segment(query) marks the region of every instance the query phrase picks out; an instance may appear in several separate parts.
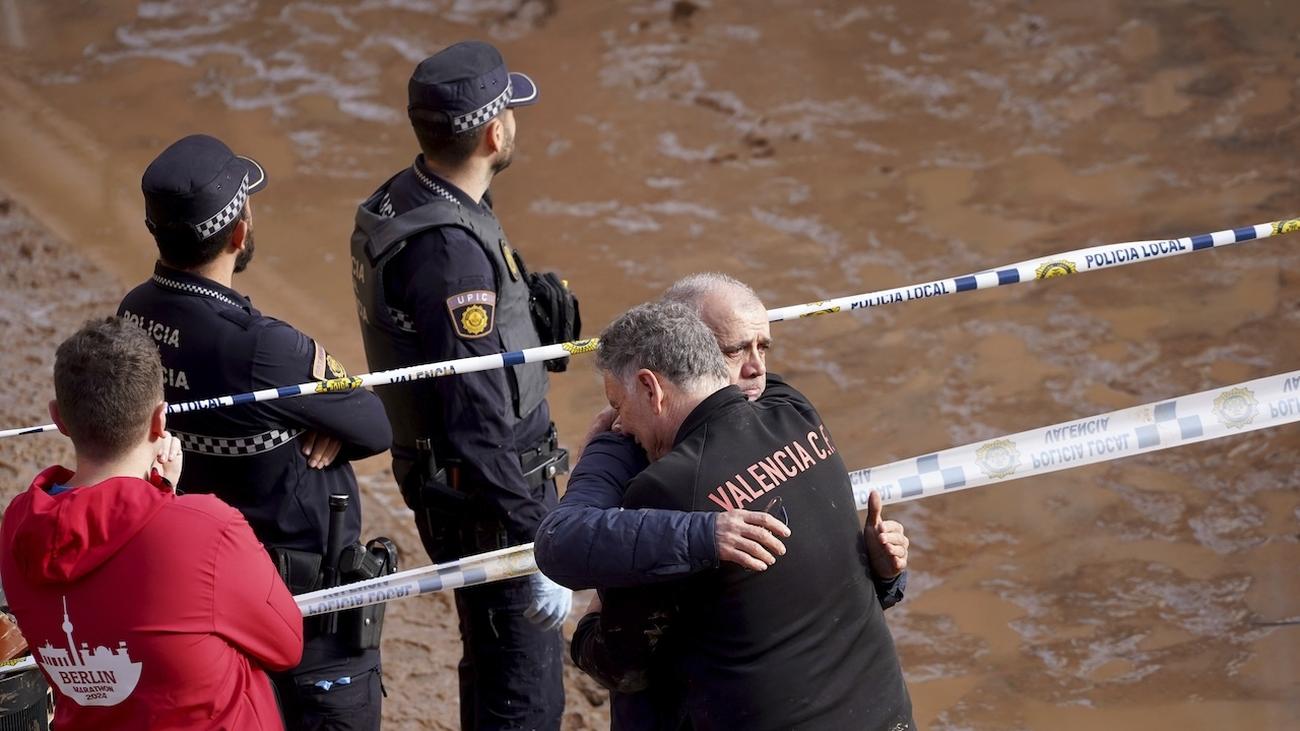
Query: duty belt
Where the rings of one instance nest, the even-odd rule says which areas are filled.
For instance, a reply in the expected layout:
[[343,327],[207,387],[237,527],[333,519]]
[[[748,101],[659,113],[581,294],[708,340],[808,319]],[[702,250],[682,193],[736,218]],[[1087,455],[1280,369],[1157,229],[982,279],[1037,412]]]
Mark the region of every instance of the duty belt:
[[[519,462],[525,482],[531,487],[539,487],[557,476],[569,472],[569,455],[567,450],[559,447],[556,429],[552,423],[546,436],[534,447],[518,451]],[[446,485],[457,490],[464,490],[464,460],[436,458],[437,466],[446,473]],[[429,440],[419,438],[416,449],[417,453],[427,453],[429,446]]]
[[569,469],[568,452],[559,447],[557,431],[552,423],[545,438],[536,447],[519,452],[520,465],[526,481],[532,486],[537,486],[562,474],[567,473]]

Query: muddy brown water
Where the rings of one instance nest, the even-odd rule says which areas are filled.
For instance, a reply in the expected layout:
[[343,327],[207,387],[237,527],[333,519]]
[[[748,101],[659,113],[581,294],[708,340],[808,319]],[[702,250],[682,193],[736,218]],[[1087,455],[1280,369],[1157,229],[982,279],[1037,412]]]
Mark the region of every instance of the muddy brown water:
[[[1089,244],[1189,235],[1300,214],[1300,19],[1290,2],[816,2],[566,2],[538,0],[364,0],[360,2],[0,1],[0,186],[7,195],[0,245],[5,265],[3,426],[43,422],[50,348],[86,317],[146,275],[155,254],[142,224],[139,172],[164,145],[189,132],[212,132],[267,165],[272,185],[255,199],[258,259],[235,283],[261,307],[326,342],[355,371],[363,364],[349,285],[347,241],[354,204],[416,152],[402,113],[409,69],[428,52],[465,37],[488,38],[541,86],[541,104],[519,111],[518,158],[494,186],[501,218],[532,267],[558,269],[581,293],[586,321],[596,328],[685,273],[713,268],[740,276],[773,307],[950,276]],[[892,511],[913,537],[908,600],[888,613],[922,727],[936,729],[1300,728],[1300,431],[1293,426],[922,501]],[[773,364],[819,404],[850,465],[860,467],[1300,367],[1300,239],[1279,239],[1081,276],[774,326]],[[456,637],[450,603],[437,596],[394,605],[386,640],[387,728],[454,728]],[[362,464],[369,532],[391,532],[413,556],[419,549],[380,458]],[[563,434],[576,440],[602,399],[589,368],[554,377],[552,405]],[[50,436],[0,444],[0,470],[10,494],[64,444]],[[602,694],[570,669],[568,729],[605,726]]]

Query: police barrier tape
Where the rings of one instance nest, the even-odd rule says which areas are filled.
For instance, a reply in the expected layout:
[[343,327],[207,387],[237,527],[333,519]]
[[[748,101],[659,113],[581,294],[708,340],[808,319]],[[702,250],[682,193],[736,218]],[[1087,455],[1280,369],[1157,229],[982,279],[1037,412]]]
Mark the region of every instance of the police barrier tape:
[[[880,491],[883,504],[894,504],[1136,455],[1300,421],[1300,372],[1296,371],[1054,425],[852,472],[849,476],[858,510],[865,510],[870,490]],[[306,617],[532,574],[537,568],[531,543],[301,595],[294,597]],[[29,669],[36,663],[29,657],[0,664],[0,674]],[[773,482],[754,475],[755,484]]]
[[1245,382],[970,444],[849,474],[859,509],[865,509],[870,490],[878,491],[887,505],[1092,464],[1300,421],[1300,370]]
[[767,315],[772,322],[922,299],[965,291],[990,288],[1029,281],[1048,279],[1077,273],[1181,255],[1195,251],[1225,246],[1300,231],[1300,218],[1284,220],[1176,239],[1137,241],[1095,246],[1037,258],[974,274],[863,294],[770,310]]
[[[594,351],[598,343],[594,338],[515,351],[411,366],[391,370],[271,388],[168,405],[167,413],[172,414],[321,393],[339,393],[366,387],[380,386],[454,374],[476,372],[503,368],[507,366],[551,360],[573,355]],[[0,438],[53,431],[58,428],[53,423],[31,427],[0,430]]]
[[523,576],[537,571],[532,543],[484,554],[470,556],[448,564],[434,565],[338,587],[296,596],[295,599],[306,617],[386,602],[394,599],[410,597]]
[[[1126,242],[1092,247],[1051,255],[964,276],[769,310],[769,320],[773,322],[922,299],[967,291],[1051,278],[1087,271],[1158,259],[1300,231],[1300,219],[1284,220],[1177,239]],[[483,371],[562,358],[595,351],[599,342],[593,338],[496,354],[463,358],[358,375],[272,388],[169,405],[167,412],[172,414],[321,393],[333,393],[455,374]],[[0,430],[0,438],[56,431],[54,423],[37,426]]]
[[[440,581],[442,588],[454,588],[465,585],[465,580],[471,585],[482,582],[474,579],[484,573],[499,571],[501,566],[508,565],[512,562],[527,562],[532,567],[531,543],[468,556],[449,562],[411,569],[363,581],[320,590],[295,596],[295,600],[304,608],[304,616],[310,616],[335,610],[307,611],[305,602],[314,602],[368,592],[376,587],[384,588],[405,584],[413,586],[421,579],[427,582],[421,586],[433,586]],[[426,581],[433,576],[438,582]],[[434,588],[428,591],[437,591],[442,589]]]

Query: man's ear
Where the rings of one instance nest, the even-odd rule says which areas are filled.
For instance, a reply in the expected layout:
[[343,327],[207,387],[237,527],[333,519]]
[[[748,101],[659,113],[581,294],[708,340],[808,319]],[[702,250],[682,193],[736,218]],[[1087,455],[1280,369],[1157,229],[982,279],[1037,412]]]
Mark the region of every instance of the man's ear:
[[166,417],[167,403],[161,400],[154,408],[151,414],[149,429],[149,437],[151,441],[162,438],[166,430]]
[[228,246],[230,250],[236,253],[240,252],[244,249],[248,230],[248,220],[242,217],[238,221],[234,230]]
[[505,142],[504,124],[499,116],[487,123],[484,135],[484,144],[489,155],[495,154],[501,150]]
[[51,399],[48,403],[48,410],[52,420],[60,433],[66,436],[70,436],[66,427],[60,415],[56,399]]
[[665,407],[665,392],[657,374],[647,369],[641,369],[636,373],[637,391],[638,397],[644,399],[653,414],[658,415],[662,413]]

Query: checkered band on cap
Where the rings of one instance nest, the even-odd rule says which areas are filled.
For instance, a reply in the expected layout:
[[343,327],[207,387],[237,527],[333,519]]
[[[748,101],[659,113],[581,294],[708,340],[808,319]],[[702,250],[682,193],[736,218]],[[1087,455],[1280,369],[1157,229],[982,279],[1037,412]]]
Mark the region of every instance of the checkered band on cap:
[[206,240],[220,231],[238,216],[247,201],[248,193],[248,177],[246,173],[234,197],[219,211],[207,220],[197,225],[197,230],[202,240]]
[[271,451],[292,441],[304,432],[301,428],[288,430],[273,430],[251,436],[235,438],[215,437],[172,431],[180,440],[184,450],[212,456],[247,456]]
[[484,106],[472,112],[452,118],[452,124],[454,132],[459,133],[473,129],[489,121],[502,111],[510,101],[512,96],[512,85],[508,82],[505,89],[500,95]]

